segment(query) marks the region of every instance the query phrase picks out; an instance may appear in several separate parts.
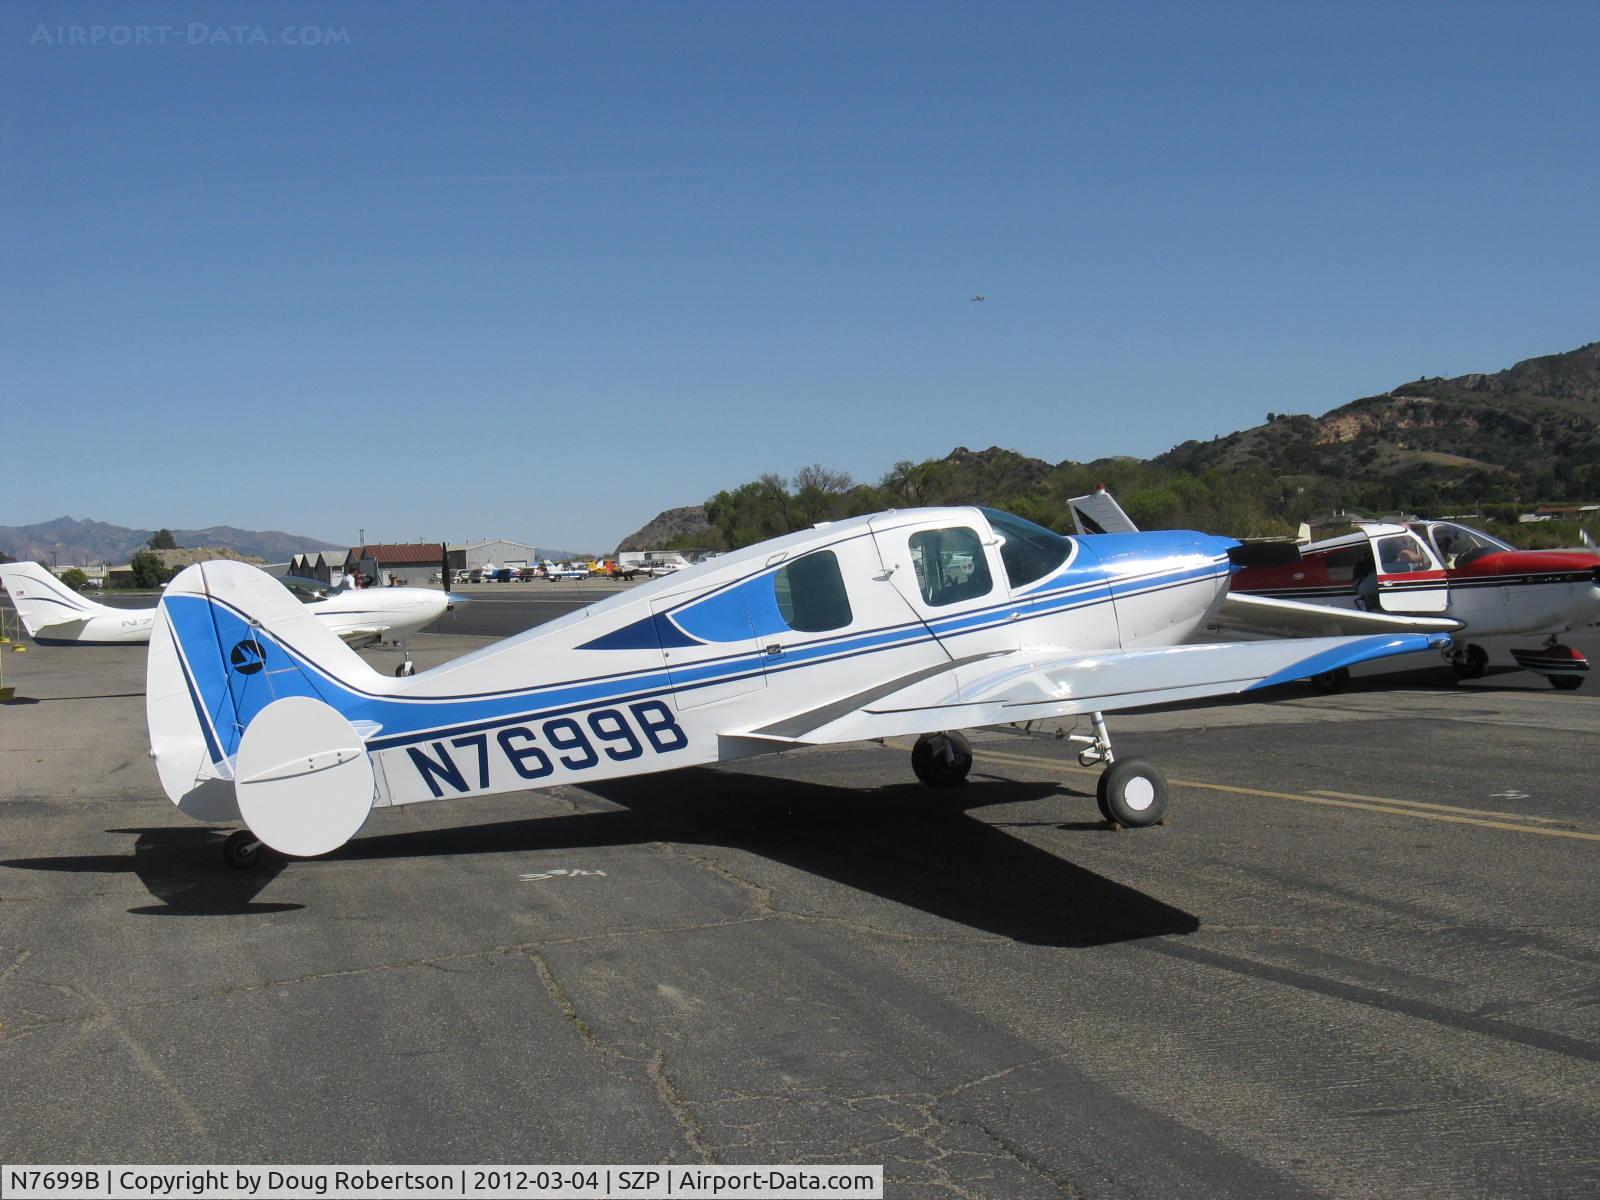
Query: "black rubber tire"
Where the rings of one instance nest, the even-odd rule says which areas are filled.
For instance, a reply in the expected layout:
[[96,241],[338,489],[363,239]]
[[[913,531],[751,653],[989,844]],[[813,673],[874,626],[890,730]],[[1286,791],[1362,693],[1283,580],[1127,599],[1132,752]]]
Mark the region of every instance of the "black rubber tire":
[[1576,690],[1583,684],[1584,676],[1579,674],[1548,675],[1549,681],[1553,687],[1559,690]]
[[[953,787],[963,784],[972,767],[973,757],[970,744],[963,734],[956,732],[920,736],[912,749],[912,766],[918,780],[931,787]],[[953,753],[953,761],[948,761],[937,742],[947,738]]]
[[1163,773],[1150,762],[1136,759],[1118,760],[1102,774],[1097,790],[1102,815],[1109,821],[1127,827],[1139,827],[1157,824],[1164,818],[1168,804],[1168,785]]
[[1106,785],[1109,772],[1109,768],[1101,773],[1096,782],[1096,800],[1098,809],[1103,819],[1109,823],[1116,823],[1106,800]]
[[223,846],[223,856],[228,865],[238,870],[247,870],[256,866],[260,860],[263,845],[250,830],[238,830],[231,834],[226,840]]
[[1486,672],[1489,660],[1487,653],[1483,648],[1474,644],[1469,644],[1465,649],[1463,657],[1459,659],[1452,658],[1452,665],[1458,678],[1469,679],[1481,678]]
[[1322,694],[1333,694],[1343,691],[1348,684],[1351,676],[1348,668],[1342,667],[1330,671],[1311,676],[1307,681],[1316,691]]
[[397,666],[394,673],[396,677],[408,677],[415,674],[415,669],[414,664],[403,662]]

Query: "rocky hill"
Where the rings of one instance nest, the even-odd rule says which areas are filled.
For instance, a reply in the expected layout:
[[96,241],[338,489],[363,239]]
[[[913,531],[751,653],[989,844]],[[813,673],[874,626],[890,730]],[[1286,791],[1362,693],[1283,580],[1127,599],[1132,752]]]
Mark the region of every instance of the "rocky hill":
[[1569,352],[1526,360],[1498,373],[1416,380],[1382,394],[1353,401],[1320,416],[1278,414],[1264,424],[1207,442],[1186,442],[1153,461],[1184,471],[1260,469],[1295,483],[1329,481],[1392,493],[1396,504],[1431,499],[1528,501],[1591,497],[1600,493],[1600,345],[1599,341]]
[[[158,531],[128,528],[96,521],[64,517],[27,526],[0,526],[0,550],[17,559],[51,563],[53,553],[57,564],[123,564]],[[226,549],[243,558],[267,562],[285,562],[296,552],[343,549],[337,544],[305,536],[273,531],[250,531],[225,525],[206,528],[173,530],[174,539],[181,548],[209,547]]]
[[711,547],[719,544],[719,537],[708,521],[704,505],[693,505],[666,510],[640,529],[622,540],[617,547],[617,552],[655,550],[676,546],[687,547]]
[[623,544],[661,544],[691,523],[697,545],[738,547],[827,519],[883,509],[945,504],[992,504],[1058,529],[1071,527],[1067,499],[1103,482],[1142,527],[1211,529],[1242,537],[1291,532],[1297,524],[1344,511],[1450,513],[1500,506],[1514,523],[1514,507],[1600,499],[1600,342],[1570,352],[1527,360],[1499,373],[1419,380],[1341,406],[1321,416],[1269,413],[1265,424],[1207,441],[1189,441],[1147,461],[1123,456],[1053,464],[998,447],[975,451],[960,447],[942,459],[898,463],[877,482],[821,491],[806,486],[805,470],[789,481],[770,475],[718,493],[700,507],[671,510]]

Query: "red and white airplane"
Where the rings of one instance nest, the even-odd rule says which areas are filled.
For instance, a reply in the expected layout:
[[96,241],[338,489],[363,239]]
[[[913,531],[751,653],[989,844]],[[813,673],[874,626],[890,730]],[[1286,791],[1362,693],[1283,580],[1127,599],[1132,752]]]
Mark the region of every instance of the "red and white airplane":
[[1446,655],[1460,677],[1481,677],[1491,660],[1484,641],[1516,635],[1548,635],[1542,647],[1509,649],[1518,666],[1545,676],[1558,689],[1576,689],[1590,669],[1583,654],[1559,641],[1560,633],[1600,621],[1600,556],[1593,551],[1519,550],[1480,530],[1445,520],[1421,520],[1404,524],[1362,524],[1356,532],[1304,545],[1298,563],[1242,568],[1231,582],[1234,593],[1399,614],[1436,614],[1461,620],[1463,627]]
[[[1582,653],[1558,641],[1561,633],[1600,621],[1600,553],[1585,534],[1586,551],[1519,550],[1484,532],[1452,521],[1424,520],[1402,524],[1361,523],[1356,532],[1300,546],[1298,559],[1287,553],[1282,562],[1244,566],[1232,577],[1230,597],[1249,601],[1221,609],[1208,627],[1250,634],[1277,632],[1272,602],[1283,600],[1324,605],[1340,610],[1453,619],[1460,627],[1444,655],[1463,679],[1483,676],[1491,658],[1484,641],[1522,635],[1547,635],[1538,648],[1510,648],[1510,654],[1520,667],[1546,676],[1557,689],[1576,689],[1590,669]],[[1073,519],[1080,533],[1127,533],[1138,528],[1103,488],[1071,501]],[[1312,680],[1323,691],[1337,687],[1344,679],[1329,672]]]

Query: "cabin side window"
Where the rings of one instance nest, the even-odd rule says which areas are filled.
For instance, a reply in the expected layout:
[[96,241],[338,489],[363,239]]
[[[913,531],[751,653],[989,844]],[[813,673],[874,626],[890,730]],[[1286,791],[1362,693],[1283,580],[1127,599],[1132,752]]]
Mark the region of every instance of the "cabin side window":
[[820,551],[805,556],[783,566],[773,575],[776,600],[781,617],[792,630],[799,632],[822,632],[845,627],[852,623],[853,615],[836,555],[831,551]]
[[923,601],[931,607],[946,606],[987,595],[992,589],[992,579],[981,540],[975,531],[965,526],[917,532],[909,538],[910,554]]

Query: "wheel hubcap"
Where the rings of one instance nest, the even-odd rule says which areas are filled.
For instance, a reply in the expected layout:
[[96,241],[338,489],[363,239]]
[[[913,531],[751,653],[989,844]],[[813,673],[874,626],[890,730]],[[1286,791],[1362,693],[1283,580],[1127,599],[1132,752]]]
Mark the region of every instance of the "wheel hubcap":
[[1153,804],[1155,797],[1155,789],[1150,780],[1140,777],[1134,777],[1123,786],[1122,799],[1129,809],[1136,811],[1146,810]]

